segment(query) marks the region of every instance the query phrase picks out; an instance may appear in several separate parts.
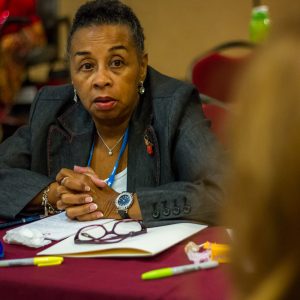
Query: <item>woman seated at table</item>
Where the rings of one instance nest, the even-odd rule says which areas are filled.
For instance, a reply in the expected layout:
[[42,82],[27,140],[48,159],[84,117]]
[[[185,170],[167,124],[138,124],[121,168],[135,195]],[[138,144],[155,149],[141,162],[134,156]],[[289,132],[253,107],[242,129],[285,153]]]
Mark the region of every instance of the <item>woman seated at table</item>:
[[1,217],[12,218],[21,212],[32,211],[43,207],[46,213],[53,213],[58,210],[65,210],[69,218],[82,221],[103,218],[127,218],[142,219],[149,227],[188,220],[211,224],[215,223],[223,194],[220,184],[222,173],[220,152],[204,118],[197,90],[192,86],[161,74],[147,65],[148,58],[145,52],[143,30],[137,18],[130,8],[118,1],[99,0],[86,3],[80,7],[75,16],[68,40],[68,52],[72,85],[45,87],[40,91],[32,105],[29,125],[19,129],[16,134],[0,145],[0,207]]

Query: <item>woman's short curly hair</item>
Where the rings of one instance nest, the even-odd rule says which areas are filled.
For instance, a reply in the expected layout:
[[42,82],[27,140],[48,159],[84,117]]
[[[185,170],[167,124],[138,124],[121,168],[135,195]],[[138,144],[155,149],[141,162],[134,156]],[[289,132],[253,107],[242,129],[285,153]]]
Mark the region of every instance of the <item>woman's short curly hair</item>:
[[69,33],[67,47],[67,52],[70,53],[71,41],[74,34],[78,29],[94,25],[127,25],[130,29],[132,33],[134,42],[135,42],[138,53],[144,53],[144,36],[143,29],[137,17],[131,9],[131,8],[121,2],[117,0],[96,0],[92,1],[89,1],[81,6],[76,13]]

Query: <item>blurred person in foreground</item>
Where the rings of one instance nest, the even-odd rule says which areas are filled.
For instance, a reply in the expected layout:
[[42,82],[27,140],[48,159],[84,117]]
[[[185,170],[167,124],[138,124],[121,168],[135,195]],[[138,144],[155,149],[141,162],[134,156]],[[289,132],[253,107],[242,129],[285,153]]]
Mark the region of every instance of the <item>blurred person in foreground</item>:
[[138,19],[129,7],[118,1],[97,0],[88,2],[78,9],[69,34],[68,51],[72,84],[41,89],[32,105],[30,123],[0,145],[0,215],[5,218],[14,217],[20,213],[44,209],[46,214],[64,210],[69,218],[82,221],[103,218],[120,219],[124,218],[141,219],[148,227],[190,220],[215,225],[217,212],[221,206],[223,193],[220,185],[222,178],[222,159],[215,139],[202,112],[200,99],[194,86],[166,76],[148,66],[148,57],[145,51],[143,30]]
[[226,222],[233,230],[233,246],[232,261],[234,278],[238,291],[235,299],[271,300],[280,299],[299,299],[300,291],[300,241],[299,237],[300,227],[299,217],[300,213],[300,136],[299,132],[300,124],[300,57],[300,14],[298,9],[298,18],[289,18],[274,26],[273,34],[259,50],[252,64],[242,81],[241,87],[236,95],[237,109],[238,113],[229,126],[229,130],[232,148],[231,161],[233,168],[233,175],[229,183],[228,205],[224,213]]

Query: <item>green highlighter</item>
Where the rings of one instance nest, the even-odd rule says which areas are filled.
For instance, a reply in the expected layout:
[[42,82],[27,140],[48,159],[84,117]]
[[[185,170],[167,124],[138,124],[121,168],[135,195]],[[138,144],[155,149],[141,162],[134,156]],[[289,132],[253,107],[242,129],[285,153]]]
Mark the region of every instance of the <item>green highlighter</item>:
[[142,274],[141,278],[144,280],[157,279],[158,279],[171,276],[188,272],[195,271],[203,269],[208,269],[212,268],[217,267],[219,263],[216,261],[207,261],[209,262],[205,262],[197,264],[192,264],[173,267],[164,268],[150,271]]

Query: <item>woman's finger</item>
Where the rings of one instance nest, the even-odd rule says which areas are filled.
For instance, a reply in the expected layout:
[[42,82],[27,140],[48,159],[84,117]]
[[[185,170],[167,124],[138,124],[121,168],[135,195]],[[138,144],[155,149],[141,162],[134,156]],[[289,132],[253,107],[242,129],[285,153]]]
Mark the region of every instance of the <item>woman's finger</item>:
[[76,172],[82,174],[93,176],[97,176],[97,175],[93,169],[89,167],[83,167],[75,165],[73,169]]
[[89,177],[83,174],[77,173],[72,170],[64,168],[62,168],[59,172],[56,177],[56,181],[60,184],[67,187],[68,188],[79,192],[84,191],[90,191],[90,188],[88,184],[88,179]]
[[76,206],[72,206],[65,209],[66,211],[67,216],[71,219],[74,219],[79,217],[96,211],[98,207],[97,204],[93,203],[89,203],[91,204],[87,204]]
[[66,168],[62,168],[58,173],[56,176],[56,180],[58,183],[62,183],[60,182],[66,177],[73,177],[71,176],[75,173],[71,170]]
[[79,221],[90,221],[99,219],[103,217],[103,213],[100,212],[100,211],[96,211],[85,215],[80,216],[76,218]]
[[93,202],[93,198],[90,195],[86,194],[78,194],[66,193],[61,195],[60,199],[64,205],[69,206],[73,205],[77,205],[89,203]]
[[91,177],[91,178],[93,182],[97,187],[104,188],[108,185],[107,184],[104,180],[99,179],[98,177],[92,176]]
[[61,200],[59,200],[56,202],[56,206],[58,210],[65,210],[68,206],[69,205],[65,205]]
[[85,192],[83,191],[89,192],[91,189],[87,183],[87,179],[85,175],[81,175],[80,177],[76,176],[77,177],[64,177],[60,183],[63,186],[73,191],[80,192]]
[[69,191],[66,187],[61,185],[57,185],[55,192],[55,196],[58,198],[61,198],[62,195],[66,193],[69,193]]
[[64,182],[70,177],[67,176],[65,177],[60,181],[60,185],[64,185]]

